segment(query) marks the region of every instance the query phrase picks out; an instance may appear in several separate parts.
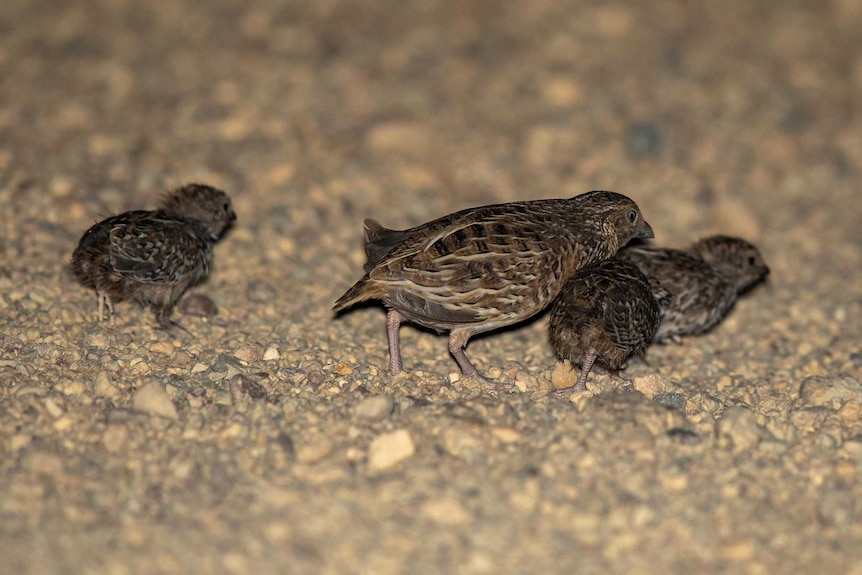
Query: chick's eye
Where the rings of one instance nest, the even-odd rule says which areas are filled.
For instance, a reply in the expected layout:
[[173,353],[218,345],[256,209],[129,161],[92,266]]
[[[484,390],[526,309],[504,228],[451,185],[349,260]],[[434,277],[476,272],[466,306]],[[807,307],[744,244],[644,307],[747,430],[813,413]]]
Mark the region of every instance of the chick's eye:
[[753,267],[756,263],[756,258],[753,256],[749,256],[748,259],[748,265]]
[[628,219],[631,224],[633,224],[637,222],[638,216],[637,212],[635,210],[631,210],[628,214]]
[[223,206],[223,210],[226,212],[229,211],[230,207],[231,206],[227,203],[226,202]]

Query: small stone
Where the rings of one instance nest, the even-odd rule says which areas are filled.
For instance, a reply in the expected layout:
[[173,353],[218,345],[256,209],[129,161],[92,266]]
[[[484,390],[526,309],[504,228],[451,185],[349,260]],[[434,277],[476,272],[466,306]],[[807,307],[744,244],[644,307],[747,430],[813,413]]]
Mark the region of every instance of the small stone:
[[163,387],[157,380],[150,380],[145,383],[135,392],[133,400],[133,407],[135,410],[153,415],[170,419],[178,419],[178,414],[175,406],[168,396]]
[[507,444],[514,443],[520,440],[522,436],[517,430],[510,428],[493,428],[492,433],[496,438],[502,442]]
[[242,372],[244,367],[241,361],[232,356],[225,354],[220,354],[215,362],[209,370],[208,377],[213,382],[232,377]]
[[753,542],[749,540],[743,540],[723,545],[720,550],[722,558],[729,561],[746,561],[751,559],[755,555],[755,550]]
[[743,407],[729,407],[724,412],[721,417],[716,423],[716,429],[719,445],[729,448],[735,453],[749,450],[755,447],[761,438],[761,430],[752,411]]
[[689,485],[689,480],[687,475],[680,473],[674,473],[670,474],[663,474],[659,476],[659,481],[663,488],[667,491],[679,493],[685,492]]
[[515,385],[522,394],[530,390],[537,390],[540,386],[538,379],[527,371],[523,370],[518,370],[514,380]]
[[568,389],[574,386],[578,378],[578,373],[569,361],[562,361],[557,363],[551,375],[551,382],[556,390]]
[[853,400],[857,402],[862,402],[862,384],[852,376],[845,374],[835,376],[809,376],[802,381],[799,388],[799,396],[803,403],[807,405],[828,407],[829,409],[838,410],[848,401]]
[[233,405],[233,397],[229,391],[221,390],[217,390],[213,395],[213,402],[215,405],[224,406],[228,407]]
[[278,345],[274,344],[270,344],[266,349],[263,354],[262,359],[265,361],[270,361],[279,360],[280,356]]
[[208,366],[202,363],[198,362],[192,367],[191,372],[193,374],[200,373],[206,371],[208,368]]
[[101,371],[95,376],[93,383],[93,391],[96,396],[105,397],[116,399],[120,396],[118,389],[111,381],[107,372],[105,371]]
[[231,392],[235,399],[242,395],[244,395],[254,400],[265,399],[267,395],[266,389],[263,385],[244,375],[235,375],[231,380]]
[[273,521],[266,525],[263,530],[264,535],[270,543],[279,544],[283,544],[289,541],[292,533],[289,523],[285,520],[281,521]]
[[350,375],[354,373],[354,369],[349,365],[347,363],[341,362],[334,367],[332,371],[336,374],[345,376]]
[[213,317],[218,315],[219,311],[217,304],[208,296],[204,294],[199,294],[195,293],[186,297],[179,303],[178,308],[179,312],[184,315],[202,317]]
[[669,408],[684,410],[687,400],[685,396],[679,393],[670,392],[672,393],[661,393],[657,394],[652,398],[654,402]]
[[172,355],[174,351],[174,347],[169,343],[160,341],[152,344],[149,348],[150,352],[159,353],[166,355]]
[[253,344],[247,344],[240,347],[233,355],[236,358],[248,365],[256,361],[261,358],[262,352],[260,346]]
[[415,446],[411,436],[407,430],[402,429],[378,436],[370,444],[368,453],[369,471],[374,472],[386,470],[396,465],[402,461],[412,456],[415,452]]
[[88,335],[86,339],[86,345],[92,347],[100,349],[104,349],[109,347],[110,343],[107,337],[104,333],[99,332]]
[[116,453],[124,447],[127,441],[129,433],[126,426],[118,424],[109,424],[102,435],[102,443],[108,453]]
[[78,380],[71,380],[63,383],[62,390],[65,395],[75,395],[82,394],[86,392],[86,387],[82,381]]
[[305,464],[318,462],[326,458],[332,453],[334,446],[331,440],[324,438],[300,447],[296,449],[296,460],[300,463],[305,463]]
[[358,403],[354,411],[355,417],[368,421],[380,421],[386,418],[392,413],[394,405],[394,400],[392,396],[388,395],[379,395],[365,398]]
[[651,374],[644,376],[638,376],[633,379],[633,385],[634,389],[651,398],[670,391],[670,386],[666,380],[659,374]]
[[846,425],[850,425],[862,419],[862,403],[854,399],[850,399],[839,409],[837,414]]
[[62,433],[67,430],[73,426],[75,422],[73,418],[68,415],[63,415],[54,422],[53,426],[55,430]]
[[43,402],[47,412],[55,419],[60,417],[64,415],[65,411],[60,405],[51,398],[48,398]]
[[469,518],[469,514],[457,500],[450,498],[441,498],[425,502],[420,509],[423,516],[437,524],[450,526],[461,525],[467,522]]

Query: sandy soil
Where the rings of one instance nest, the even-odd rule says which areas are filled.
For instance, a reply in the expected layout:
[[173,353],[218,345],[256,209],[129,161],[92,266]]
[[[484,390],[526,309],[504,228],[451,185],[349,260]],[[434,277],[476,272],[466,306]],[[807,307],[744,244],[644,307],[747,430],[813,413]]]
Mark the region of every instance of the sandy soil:
[[[559,2],[435,1],[321,2],[233,1],[24,0],[0,3],[0,573],[862,573],[862,382],[862,200],[862,5],[857,2]],[[461,208],[492,202],[574,195],[591,189],[619,190],[637,201],[663,244],[681,245],[713,231],[741,235],[759,244],[773,272],[712,334],[650,349],[649,363],[630,366],[628,386],[598,375],[585,395],[553,390],[545,318],[470,342],[471,359],[498,382],[490,389],[457,377],[443,338],[418,329],[402,329],[406,376],[388,376],[383,310],[372,305],[333,319],[330,305],[361,274],[361,219],[372,215],[391,228],[413,225]],[[213,319],[176,315],[192,335],[153,330],[151,314],[130,304],[117,305],[117,325],[96,322],[96,295],[71,282],[63,269],[82,231],[108,213],[156,205],[160,193],[191,180],[222,187],[233,196],[239,224],[216,249],[216,268],[209,282],[194,291],[215,300],[221,313]]]

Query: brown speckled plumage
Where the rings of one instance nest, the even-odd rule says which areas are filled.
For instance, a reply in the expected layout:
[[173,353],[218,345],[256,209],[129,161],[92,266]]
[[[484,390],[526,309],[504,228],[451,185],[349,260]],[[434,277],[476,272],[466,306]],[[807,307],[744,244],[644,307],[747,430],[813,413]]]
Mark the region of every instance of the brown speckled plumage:
[[549,323],[549,338],[553,349],[559,358],[581,365],[581,372],[574,390],[585,390],[587,379],[595,361],[615,373],[633,355],[642,355],[652,341],[659,324],[661,311],[659,304],[668,305],[671,296],[658,285],[651,286],[649,280],[631,263],[617,259],[610,259],[583,267],[567,282],[552,305]]
[[620,251],[620,256],[638,266],[644,274],[656,280],[675,297],[668,305],[662,307],[662,319],[654,341],[659,342],[685,335],[704,333],[711,329],[723,319],[731,308],[739,295],[767,276],[769,270],[757,248],[745,240],[721,235],[702,239],[685,250],[648,246],[630,246]]
[[371,219],[365,222],[367,263],[365,275],[336,302],[334,309],[338,312],[364,300],[381,299],[389,310],[387,321],[390,349],[390,371],[397,374],[402,368],[398,335],[399,324],[406,321],[449,333],[449,349],[465,375],[482,379],[464,352],[464,347],[473,335],[517,323],[539,312],[553,300],[566,281],[581,267],[612,256],[633,237],[652,237],[652,232],[634,201],[619,193],[596,191],[569,198],[506,203],[467,209],[407,230],[387,230]]
[[131,300],[152,309],[160,326],[169,326],[171,312],[185,291],[204,280],[209,274],[212,258],[212,247],[236,218],[229,197],[224,192],[205,185],[191,184],[166,195],[158,210],[141,210],[126,212],[106,219],[96,224],[85,232],[73,254],[70,269],[81,284],[95,289],[99,298],[99,320],[104,319],[104,306],[113,317],[113,302]]

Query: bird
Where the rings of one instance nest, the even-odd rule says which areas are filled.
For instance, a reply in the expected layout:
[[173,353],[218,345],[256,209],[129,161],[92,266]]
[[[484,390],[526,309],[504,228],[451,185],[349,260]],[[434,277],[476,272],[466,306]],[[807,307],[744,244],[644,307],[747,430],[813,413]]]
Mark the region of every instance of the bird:
[[621,250],[620,257],[635,264],[646,275],[659,283],[675,297],[667,304],[662,306],[662,320],[654,338],[655,342],[678,341],[681,336],[701,334],[713,329],[729,312],[739,295],[747,291],[770,274],[770,270],[759,251],[753,244],[741,238],[722,235],[715,235],[701,239],[685,249],[675,249],[650,245],[631,245]]
[[549,337],[551,345],[557,356],[574,364],[581,364],[581,371],[573,390],[586,391],[586,381],[595,361],[615,374],[632,355],[642,356],[652,341],[660,322],[661,312],[660,305],[668,305],[673,297],[657,283],[653,283],[632,263],[615,258],[594,263],[579,270],[565,285],[553,303],[549,315]]
[[105,320],[105,307],[113,323],[115,302],[130,300],[153,310],[158,327],[166,328],[177,325],[169,319],[173,309],[187,289],[202,282],[209,275],[212,264],[212,248],[236,219],[231,200],[225,192],[204,184],[190,184],[165,194],[157,210],[133,210],[109,217],[95,224],[84,233],[72,255],[70,270],[79,283],[97,291],[99,321]]
[[465,347],[472,336],[520,322],[542,311],[556,296],[567,280],[581,267],[612,256],[632,238],[653,238],[653,232],[636,203],[624,195],[607,191],[593,191],[566,199],[548,199],[495,204],[465,209],[406,230],[391,230],[370,219],[365,221],[366,256],[365,274],[336,301],[333,309],[337,314],[365,300],[381,300],[386,308],[391,374],[396,375],[403,369],[399,340],[399,326],[406,321],[449,334],[448,348],[464,376],[488,383],[466,355]]

